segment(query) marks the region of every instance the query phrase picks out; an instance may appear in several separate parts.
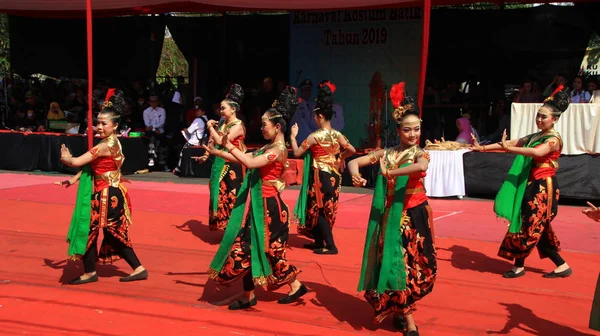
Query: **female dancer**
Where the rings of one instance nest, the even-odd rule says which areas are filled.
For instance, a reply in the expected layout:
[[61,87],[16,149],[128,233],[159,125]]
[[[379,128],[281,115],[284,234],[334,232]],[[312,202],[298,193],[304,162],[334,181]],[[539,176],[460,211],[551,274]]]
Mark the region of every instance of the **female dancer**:
[[[249,169],[239,193],[223,239],[211,266],[211,277],[220,284],[225,284],[243,277],[244,298],[229,305],[230,310],[246,309],[257,304],[254,291],[255,283],[273,290],[287,284],[291,289],[288,295],[278,300],[279,304],[288,304],[296,301],[307,292],[307,288],[297,280],[298,270],[286,260],[286,251],[289,234],[289,211],[280,194],[285,185],[282,176],[287,165],[287,151],[284,141],[284,135],[286,128],[286,121],[298,105],[297,92],[295,88],[286,88],[272,107],[262,117],[262,134],[270,143],[254,153],[244,153],[230,142],[226,134],[223,138],[223,145],[229,152],[220,150],[211,145],[204,146],[206,150],[227,160],[239,162]],[[248,194],[250,194],[250,207],[245,221],[243,219]]]
[[[225,230],[235,203],[237,194],[242,183],[243,177],[243,172],[241,164],[234,160],[225,159],[221,157],[216,157],[212,167],[209,185],[210,190],[209,213],[209,229],[212,231]],[[232,145],[243,153],[247,150],[244,141],[246,131],[242,121],[236,117],[236,112],[240,111],[244,93],[242,87],[237,84],[233,84],[225,99],[220,103],[220,112],[222,117],[218,124],[218,130],[213,129],[217,122],[213,120],[207,121],[207,127],[210,133],[211,139],[219,150],[227,150],[223,146],[222,139],[225,134],[230,140]],[[204,156],[197,160],[202,162],[209,158],[210,153],[206,151]]]
[[436,277],[437,266],[433,235],[432,211],[429,205],[423,184],[430,156],[418,146],[422,124],[412,97],[405,97],[403,82],[393,86],[390,95],[395,110],[393,116],[396,121],[400,140],[400,144],[396,147],[374,151],[365,156],[349,161],[348,166],[355,187],[364,186],[367,182],[359,173],[359,167],[380,163],[380,174],[377,178],[364,251],[360,282],[358,287],[359,291],[366,290],[364,297],[375,309],[375,323],[381,323],[389,314],[394,314],[394,323],[398,329],[405,330],[407,335],[415,336],[419,334],[412,313],[416,310],[415,303],[432,291]]
[[525,260],[536,246],[541,258],[549,257],[556,266],[556,270],[543,274],[545,278],[569,277],[573,272],[559,254],[560,244],[550,223],[557,214],[559,195],[558,187],[555,175],[558,168],[558,160],[563,146],[561,135],[553,128],[560,116],[570,105],[570,96],[559,86],[550,97],[545,100],[536,117],[536,124],[540,132],[518,139],[507,141],[505,130],[500,143],[481,146],[475,141],[472,149],[483,152],[502,149],[519,155],[514,161],[505,181],[497,195],[494,206],[495,215],[510,221],[509,229],[500,247],[498,255],[509,260],[515,259],[514,267],[502,275],[506,278],[516,278],[525,275],[524,264]]
[[[335,91],[335,86],[329,82],[323,82],[320,86],[314,111],[314,117],[319,129],[311,134],[299,147],[296,138],[299,130],[297,124],[293,125],[291,131],[291,143],[295,157],[301,157],[306,153],[304,160],[304,177],[301,192],[294,211],[295,218],[298,222],[298,233],[307,237],[314,239],[314,243],[305,245],[308,249],[313,249],[315,254],[337,254],[338,250],[335,244],[332,231],[337,213],[338,201],[341,184],[341,176],[340,172],[345,166],[345,159],[357,152],[344,135],[331,127],[331,121],[333,114],[333,100],[332,95]],[[340,154],[340,148],[345,150]]]
[[[96,260],[103,264],[111,263],[123,257],[133,270],[131,275],[119,279],[124,282],[148,279],[148,273],[141,264],[132,248],[129,233],[131,222],[131,203],[126,189],[123,184],[120,170],[125,158],[119,141],[116,134],[121,116],[123,103],[122,92],[110,89],[107,94],[104,105],[98,116],[97,130],[103,140],[89,151],[78,157],[73,157],[64,143],[61,148],[61,162],[72,167],[84,167],[72,180],[61,182],[65,187],[80,180],[76,205],[68,235],[70,259],[79,260],[83,254],[83,259],[85,274],[71,281],[73,285],[84,284],[98,281],[95,265]],[[98,254],[97,241],[101,227],[104,231],[104,237]]]

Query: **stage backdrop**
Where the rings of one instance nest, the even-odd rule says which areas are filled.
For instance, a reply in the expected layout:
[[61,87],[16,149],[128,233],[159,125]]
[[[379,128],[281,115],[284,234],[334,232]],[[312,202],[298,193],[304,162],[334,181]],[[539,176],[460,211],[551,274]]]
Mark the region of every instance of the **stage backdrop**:
[[311,79],[313,83],[313,100],[316,95],[316,85],[322,80],[327,79],[336,84],[335,103],[343,106],[345,125],[343,132],[355,146],[361,147],[368,138],[368,131],[370,100],[370,83],[379,72],[388,88],[393,84],[402,81],[406,82],[408,92],[416,97],[419,75],[422,28],[422,8],[402,8],[395,9],[361,10],[321,12],[295,12],[290,15],[290,81],[292,85],[299,85],[303,79]]

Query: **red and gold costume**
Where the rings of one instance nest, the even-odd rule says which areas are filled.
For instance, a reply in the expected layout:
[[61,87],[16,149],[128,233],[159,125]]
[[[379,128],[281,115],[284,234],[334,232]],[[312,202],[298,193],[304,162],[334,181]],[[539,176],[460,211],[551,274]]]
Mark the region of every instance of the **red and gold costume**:
[[304,174],[309,174],[309,185],[307,197],[306,214],[305,226],[298,226],[298,233],[310,238],[314,238],[319,235],[316,229],[319,217],[321,216],[325,218],[332,229],[334,225],[337,213],[339,194],[341,186],[341,175],[338,170],[339,164],[339,158],[341,147],[338,139],[345,138],[343,134],[336,130],[319,129],[311,134],[316,141],[316,145],[308,146],[306,139],[301,145],[302,148],[310,151],[312,159],[312,166],[310,172],[304,172]]
[[[261,185],[262,200],[264,205],[264,223],[257,223],[257,225],[264,225],[264,239],[265,253],[272,272],[268,279],[258,278],[252,279],[251,269],[252,265],[251,248],[252,232],[249,221],[250,211],[248,212],[239,232],[221,269],[212,269],[212,278],[220,284],[225,284],[245,276],[245,290],[251,290],[252,282],[261,285],[266,285],[270,289],[276,289],[295,280],[296,276],[299,272],[296,267],[287,262],[286,256],[289,234],[289,209],[281,197],[285,184],[283,177],[287,164],[287,149],[283,143],[274,143],[264,147],[254,153],[261,153],[269,163],[259,169]],[[256,202],[251,193],[249,209],[252,209],[252,202]],[[248,281],[250,288],[246,288]],[[283,161],[280,155],[284,155]]]
[[554,147],[556,141],[559,141],[559,150],[552,151],[543,157],[533,157],[533,164],[530,172],[521,207],[522,226],[520,232],[516,233],[507,232],[497,255],[510,260],[517,258],[523,259],[529,256],[536,245],[541,258],[549,257],[542,251],[548,248],[560,252],[560,243],[550,223],[558,213],[559,190],[555,175],[558,168],[558,161],[562,147],[562,139],[557,131],[553,129],[545,134],[537,133],[529,135],[524,139],[526,143],[535,142],[537,138],[550,137],[535,147],[546,146]]
[[[131,223],[131,203],[127,190],[123,184],[125,180],[122,176],[120,169],[125,159],[120,142],[114,134],[103,139],[100,144],[89,151],[93,157],[91,164],[93,175],[93,189],[91,207],[91,221],[86,252],[87,255],[93,247],[95,250],[100,228],[104,230],[104,236],[98,256],[98,261],[104,264],[114,262],[122,257],[118,253],[123,247],[114,245],[121,244],[131,249],[131,242],[129,234],[129,227]],[[111,156],[98,156],[99,148],[104,143],[110,151]]]
[[[406,274],[406,290],[387,290],[381,294],[374,290],[366,290],[364,297],[375,309],[375,322],[379,323],[389,315],[393,313],[406,316],[416,310],[415,303],[431,292],[434,286],[437,270],[436,252],[433,239],[433,225],[432,210],[428,203],[424,183],[426,172],[409,174],[405,189],[404,205],[400,222],[392,223],[388,222],[390,211],[393,204],[396,190],[396,179],[387,179],[386,189],[385,208],[380,233],[377,237],[379,249],[368,257],[375,259],[367,264],[380,265],[382,261],[385,233],[387,225],[397,226],[400,231],[402,242],[402,252]],[[385,149],[383,159],[388,170],[396,169],[403,165],[416,163],[418,158],[424,157],[429,161],[429,154],[416,145],[403,151],[398,147]],[[375,151],[369,154],[372,164],[378,164],[379,160],[375,156]],[[368,278],[364,281],[369,284],[372,280]],[[365,273],[370,275],[370,270]]]
[[[211,176],[210,183],[219,183],[218,196],[218,204],[215,210],[213,202],[209,202],[209,228],[211,231],[224,230],[227,226],[236,198],[238,192],[243,180],[243,169],[241,163],[226,161],[219,171],[214,173],[219,175]],[[242,121],[237,120],[228,124],[222,123],[219,127],[218,134],[223,137],[234,125],[243,125]],[[244,143],[245,133],[233,139],[230,139],[231,143],[241,151],[246,152],[246,147]],[[223,160],[221,157],[215,160]],[[226,151],[223,147],[218,148]],[[213,192],[213,187],[210,192]]]

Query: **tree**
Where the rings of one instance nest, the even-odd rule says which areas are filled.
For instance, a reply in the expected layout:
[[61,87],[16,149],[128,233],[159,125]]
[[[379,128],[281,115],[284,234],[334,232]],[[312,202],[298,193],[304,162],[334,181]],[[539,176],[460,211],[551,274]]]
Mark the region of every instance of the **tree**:
[[8,16],[5,14],[0,14],[0,75],[5,75],[9,73],[10,69],[10,46],[9,39],[8,20]]

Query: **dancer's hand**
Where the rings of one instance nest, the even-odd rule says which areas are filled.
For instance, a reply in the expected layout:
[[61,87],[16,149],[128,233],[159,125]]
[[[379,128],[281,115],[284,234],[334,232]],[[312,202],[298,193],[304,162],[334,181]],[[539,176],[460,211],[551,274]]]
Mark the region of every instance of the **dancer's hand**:
[[363,178],[359,173],[358,175],[352,176],[352,181],[354,186],[357,187],[362,187],[366,185],[367,181],[367,180]]
[[379,159],[380,167],[380,174],[387,178],[390,178],[389,174],[389,170],[387,168],[387,164],[384,158],[383,157]]
[[296,138],[298,134],[299,128],[297,123],[293,123],[295,124],[291,127],[290,134],[291,139],[296,139]]
[[476,136],[472,133],[471,132],[472,141],[473,139],[473,144],[470,148],[471,150],[478,151],[483,151],[484,147],[480,145],[478,141],[477,140]]
[[502,148],[506,150],[508,150],[509,146],[507,139],[507,136],[506,129],[504,129],[501,141]]
[[201,146],[205,149],[205,154],[206,155],[202,156],[208,158],[209,155],[217,155],[215,154],[219,152],[218,151],[212,142],[207,145],[202,144],[204,145]]
[[61,186],[65,188],[69,188],[72,184],[69,180],[65,180],[63,181],[57,181],[53,183],[56,185]]
[[592,204],[593,203],[587,202],[587,204],[591,207],[583,209],[582,212],[588,216],[589,218],[598,222],[600,222],[600,208],[597,207]]
[[71,158],[72,156],[69,149],[67,148],[65,144],[62,144],[61,147],[61,160],[68,158]]
[[208,120],[207,125],[208,128],[211,128],[216,126],[218,122],[216,120],[210,119],[212,120]]

